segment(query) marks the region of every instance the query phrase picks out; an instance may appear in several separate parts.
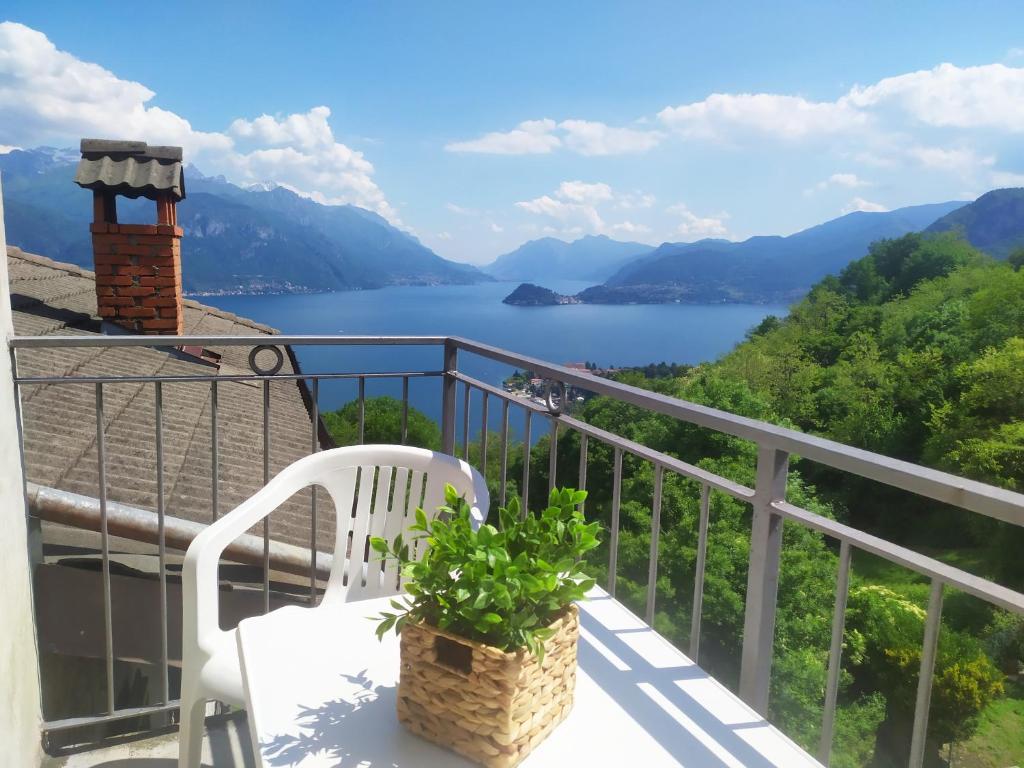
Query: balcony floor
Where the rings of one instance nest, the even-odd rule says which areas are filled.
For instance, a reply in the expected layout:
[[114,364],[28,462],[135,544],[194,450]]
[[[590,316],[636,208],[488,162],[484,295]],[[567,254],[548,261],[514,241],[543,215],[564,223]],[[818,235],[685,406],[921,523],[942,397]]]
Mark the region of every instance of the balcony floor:
[[[62,756],[45,758],[41,768],[177,768],[178,748],[178,732],[175,730],[156,736]],[[255,764],[251,750],[249,733],[244,711],[233,714],[211,717],[206,720],[207,731],[203,746],[202,762],[203,768],[253,768]]]

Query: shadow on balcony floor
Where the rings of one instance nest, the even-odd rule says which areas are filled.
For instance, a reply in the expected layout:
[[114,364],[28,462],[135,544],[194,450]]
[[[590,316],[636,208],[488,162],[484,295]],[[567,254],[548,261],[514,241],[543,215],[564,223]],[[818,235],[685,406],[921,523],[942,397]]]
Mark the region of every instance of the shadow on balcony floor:
[[[128,742],[63,756],[46,758],[41,768],[177,768],[178,748],[178,736],[177,731],[146,739]],[[203,746],[202,763],[203,768],[255,768],[250,745],[250,739],[245,713],[237,713],[226,716],[212,717],[207,720],[207,731]]]

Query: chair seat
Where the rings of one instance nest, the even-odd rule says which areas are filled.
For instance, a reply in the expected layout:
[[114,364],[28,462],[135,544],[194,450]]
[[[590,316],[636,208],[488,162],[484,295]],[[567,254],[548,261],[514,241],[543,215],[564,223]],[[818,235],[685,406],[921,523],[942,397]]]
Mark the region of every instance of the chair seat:
[[[210,660],[204,665],[201,675],[203,682],[213,691],[219,693],[218,698],[226,703],[241,707],[245,707],[245,694],[240,673],[239,652],[236,629],[217,636],[217,646]],[[326,606],[315,608],[291,605],[276,609],[266,614],[243,620],[259,632],[274,636],[283,635],[295,641],[297,628],[302,627],[304,631],[316,631],[320,628],[326,628],[330,608]]]

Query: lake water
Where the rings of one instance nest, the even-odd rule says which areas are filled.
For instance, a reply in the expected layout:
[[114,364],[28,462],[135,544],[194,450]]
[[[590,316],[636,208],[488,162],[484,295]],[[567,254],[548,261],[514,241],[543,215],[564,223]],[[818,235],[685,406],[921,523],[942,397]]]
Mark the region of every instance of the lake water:
[[[515,287],[516,283],[490,283],[472,286],[392,287],[378,290],[301,295],[199,297],[207,303],[269,325],[289,334],[393,335],[453,335],[462,336],[556,363],[591,361],[602,367],[643,365],[656,362],[696,363],[715,359],[727,351],[768,314],[785,315],[787,306],[719,304],[709,305],[575,305],[548,307],[516,307],[501,302]],[[304,372],[339,372],[440,370],[443,364],[440,347],[296,347]],[[438,379],[421,379],[410,383],[410,403],[437,420],[440,414],[440,385]],[[510,367],[462,353],[458,367],[472,376],[497,386],[513,371]],[[321,409],[334,409],[356,396],[355,382],[322,382]],[[401,380],[368,380],[367,396],[383,394],[401,397]],[[547,286],[560,293],[577,293],[589,284],[570,281],[553,281]]]

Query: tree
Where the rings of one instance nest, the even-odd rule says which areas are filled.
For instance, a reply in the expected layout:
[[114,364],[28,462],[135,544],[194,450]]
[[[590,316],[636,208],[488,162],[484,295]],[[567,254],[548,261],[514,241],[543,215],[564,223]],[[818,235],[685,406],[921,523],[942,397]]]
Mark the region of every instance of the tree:
[[[402,401],[389,396],[366,398],[364,412],[364,443],[401,444]],[[359,403],[353,400],[337,410],[323,414],[323,420],[332,439],[339,446],[359,444]],[[407,445],[440,450],[441,435],[438,425],[423,413],[410,406],[408,410]]]
[[1013,267],[1014,271],[1019,271],[1024,265],[1024,247],[1018,247],[1010,253],[1007,259],[1008,264]]

